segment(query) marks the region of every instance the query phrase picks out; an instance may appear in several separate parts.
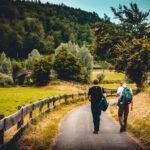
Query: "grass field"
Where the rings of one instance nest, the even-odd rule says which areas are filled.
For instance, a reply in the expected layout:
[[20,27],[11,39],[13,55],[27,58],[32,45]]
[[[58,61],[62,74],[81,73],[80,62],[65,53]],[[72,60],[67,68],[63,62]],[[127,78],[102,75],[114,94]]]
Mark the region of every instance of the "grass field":
[[[108,89],[116,89],[120,86],[119,83],[116,83],[112,84],[100,84],[100,86],[101,86]],[[136,87],[135,84],[127,84],[127,86],[133,89],[137,88]]]
[[63,94],[72,93],[78,92],[81,91],[79,88],[70,86],[69,85],[65,85],[62,83],[57,83],[56,85],[52,85],[44,87],[23,87],[5,88],[0,88],[0,114],[9,115],[15,112],[16,112],[18,106],[24,105],[29,103],[32,102],[49,97]]
[[[128,119],[128,130],[130,134],[140,140],[140,141],[144,147],[146,149],[150,148],[150,87],[148,90],[147,88],[144,92],[137,94],[139,95],[134,96],[133,103],[133,111],[130,111]],[[113,117],[117,120],[118,120],[117,113],[117,106],[112,106],[110,109],[110,111]]]
[[98,78],[97,77],[98,74],[102,74],[103,72],[104,76],[104,80],[115,80],[113,81],[118,80],[116,81],[120,80],[120,81],[125,79],[125,74],[121,73],[113,72],[115,71],[103,70],[97,70],[93,71],[92,75],[92,79]]
[[115,73],[106,73],[104,79],[105,80],[115,80],[113,81],[117,80],[121,80],[120,81],[125,79],[125,74],[121,73],[113,72]]
[[[95,70],[94,72],[93,70],[92,77],[91,76],[92,80],[97,78],[97,75],[101,73],[104,73],[104,80],[102,81],[107,81],[105,80],[109,81],[113,81],[115,83],[100,84],[102,87],[110,89],[116,89],[120,86],[119,85],[118,81],[121,81],[125,79],[125,74],[121,73],[113,72],[115,71],[103,70]],[[127,84],[128,86],[129,87],[133,89],[137,88],[136,87],[136,85],[134,84]]]

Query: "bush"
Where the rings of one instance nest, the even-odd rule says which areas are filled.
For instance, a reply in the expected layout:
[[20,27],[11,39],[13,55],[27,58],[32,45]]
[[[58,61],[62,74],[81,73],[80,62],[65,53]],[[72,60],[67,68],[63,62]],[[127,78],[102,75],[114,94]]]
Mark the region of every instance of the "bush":
[[8,87],[14,85],[14,83],[12,77],[9,75],[4,74],[0,73],[0,86],[3,87]]
[[104,78],[104,74],[98,74],[97,76],[97,80],[98,79],[100,83],[102,82]]
[[44,57],[38,60],[34,63],[33,76],[34,83],[37,85],[45,85],[49,83],[50,79],[50,71],[52,67],[52,60],[51,62],[49,57]]
[[58,76],[59,79],[68,80],[76,81],[79,82],[83,82],[84,79],[82,67],[78,59],[71,53],[66,45],[63,45],[58,48],[56,52],[57,52],[55,56],[54,66],[54,70],[57,72]]
[[33,77],[33,75],[32,74],[28,74],[25,78],[24,83],[24,85],[29,85],[29,86],[34,84]]

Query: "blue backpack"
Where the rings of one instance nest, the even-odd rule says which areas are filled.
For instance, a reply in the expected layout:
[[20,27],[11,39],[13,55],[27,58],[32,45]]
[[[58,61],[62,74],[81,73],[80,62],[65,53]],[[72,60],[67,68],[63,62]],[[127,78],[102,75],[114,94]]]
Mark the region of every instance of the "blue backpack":
[[128,104],[132,102],[132,93],[130,89],[130,88],[125,87],[123,90],[121,98],[121,101],[126,104],[128,103]]

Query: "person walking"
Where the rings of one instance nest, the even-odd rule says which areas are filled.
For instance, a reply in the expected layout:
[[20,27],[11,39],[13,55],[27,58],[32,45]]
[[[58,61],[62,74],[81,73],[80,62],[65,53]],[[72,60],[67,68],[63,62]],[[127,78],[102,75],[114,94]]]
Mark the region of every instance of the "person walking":
[[129,110],[129,104],[131,104],[131,110],[133,110],[133,102],[132,98],[133,92],[132,94],[132,89],[127,87],[126,83],[123,80],[120,84],[120,86],[117,90],[117,96],[119,97],[118,102],[118,117],[120,125],[120,132],[125,132],[127,128],[127,122]]
[[105,88],[103,88],[99,86],[98,87],[99,81],[100,80],[96,79],[93,81],[93,85],[90,89],[89,87],[88,96],[88,97],[91,103],[91,110],[93,119],[94,129],[93,133],[96,134],[98,134],[99,130],[100,122],[101,109],[100,108],[100,101],[103,96],[106,96],[104,89]]

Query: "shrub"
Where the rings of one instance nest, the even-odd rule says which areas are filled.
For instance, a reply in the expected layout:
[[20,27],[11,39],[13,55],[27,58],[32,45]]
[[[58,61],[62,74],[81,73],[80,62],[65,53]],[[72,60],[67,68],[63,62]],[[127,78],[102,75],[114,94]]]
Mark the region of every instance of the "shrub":
[[71,53],[66,45],[62,45],[58,48],[56,52],[57,52],[55,56],[54,66],[54,70],[56,70],[59,79],[67,80],[71,80],[81,82],[83,82],[83,78],[84,79],[82,67],[78,59]]
[[0,72],[5,74],[9,74],[12,73],[12,65],[10,59],[11,58],[7,58],[5,53],[3,52],[4,53],[0,54]]
[[13,81],[12,76],[6,74],[0,73],[0,86],[3,87],[8,87],[13,85],[14,84]]
[[104,78],[104,74],[98,74],[97,76],[97,80],[98,79],[100,83],[102,82]]
[[49,57],[42,57],[42,58],[38,60],[34,63],[33,76],[34,83],[37,85],[44,85],[48,84],[48,83],[50,80],[50,71],[52,67],[52,60],[51,62]]

